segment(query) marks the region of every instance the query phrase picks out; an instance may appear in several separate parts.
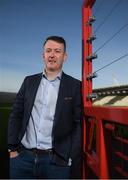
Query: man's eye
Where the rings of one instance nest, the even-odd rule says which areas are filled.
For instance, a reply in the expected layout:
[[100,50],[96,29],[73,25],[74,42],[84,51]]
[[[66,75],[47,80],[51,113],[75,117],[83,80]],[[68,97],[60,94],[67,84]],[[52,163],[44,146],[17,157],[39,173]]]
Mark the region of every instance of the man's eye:
[[51,50],[46,50],[46,52],[51,52]]
[[56,50],[57,54],[58,53],[62,52],[60,50]]

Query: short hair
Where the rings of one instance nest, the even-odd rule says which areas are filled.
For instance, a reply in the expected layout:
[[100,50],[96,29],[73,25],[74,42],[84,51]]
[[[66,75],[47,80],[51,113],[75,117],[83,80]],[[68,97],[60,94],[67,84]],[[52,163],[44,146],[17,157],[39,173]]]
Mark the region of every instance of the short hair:
[[44,43],[44,47],[45,45],[48,40],[52,40],[58,42],[58,43],[62,43],[64,46],[64,51],[66,51],[66,42],[63,37],[57,36],[51,36],[47,37]]

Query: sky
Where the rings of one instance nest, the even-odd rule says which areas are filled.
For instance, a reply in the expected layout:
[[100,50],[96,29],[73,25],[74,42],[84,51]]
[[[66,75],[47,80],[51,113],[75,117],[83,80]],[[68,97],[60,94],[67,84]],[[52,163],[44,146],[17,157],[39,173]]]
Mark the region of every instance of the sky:
[[[96,71],[106,65],[126,54],[127,54],[127,56],[124,58],[99,71],[97,72],[98,76],[98,77],[94,79],[93,84],[93,88],[121,85],[128,84],[128,76],[127,78],[128,71],[128,18],[128,0],[97,0],[93,7],[93,13],[96,17],[96,21],[93,26],[93,32],[96,33],[97,39],[94,41],[93,46],[93,52],[97,51],[98,58],[93,61],[93,71]],[[103,47],[102,47],[105,42],[106,42],[110,39],[113,39],[110,41]],[[101,47],[103,48],[99,49]]]
[[[83,0],[0,0],[0,91],[13,92],[17,92],[25,76],[42,72],[43,67],[42,52],[42,46],[47,36],[54,35],[63,36],[66,41],[68,58],[63,67],[64,72],[81,80],[82,72],[82,6]],[[125,24],[128,23],[128,0],[120,0],[119,4],[112,12],[110,17],[103,23],[103,21],[112,8],[119,0],[97,0],[93,8],[93,13],[96,17],[96,21],[92,27],[94,32],[97,27],[102,23],[103,24],[96,32],[97,39],[93,43],[93,50],[94,52],[117,31]],[[128,39],[128,26],[126,26],[114,39],[97,52],[98,58],[93,63],[93,71],[95,71],[119,57],[127,53],[128,53],[128,45],[127,47]],[[124,84],[128,84],[127,73],[128,61],[128,57],[127,57],[98,72],[98,77],[93,82],[93,87],[96,88]]]

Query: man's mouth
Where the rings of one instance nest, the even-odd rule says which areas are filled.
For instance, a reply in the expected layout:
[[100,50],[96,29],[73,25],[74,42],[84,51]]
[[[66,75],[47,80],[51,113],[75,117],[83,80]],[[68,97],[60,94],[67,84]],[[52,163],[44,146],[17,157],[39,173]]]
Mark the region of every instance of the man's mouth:
[[49,63],[56,63],[56,61],[54,60],[48,60]]

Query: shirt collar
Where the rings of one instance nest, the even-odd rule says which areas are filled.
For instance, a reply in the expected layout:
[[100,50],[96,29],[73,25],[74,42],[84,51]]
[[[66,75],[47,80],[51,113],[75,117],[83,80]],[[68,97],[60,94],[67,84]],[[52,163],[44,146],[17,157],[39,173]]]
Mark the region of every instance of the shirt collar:
[[[57,75],[55,79],[54,80],[58,78],[60,80],[61,80],[62,74],[62,69]],[[43,77],[47,79],[47,76],[44,68],[42,75],[42,77]]]

